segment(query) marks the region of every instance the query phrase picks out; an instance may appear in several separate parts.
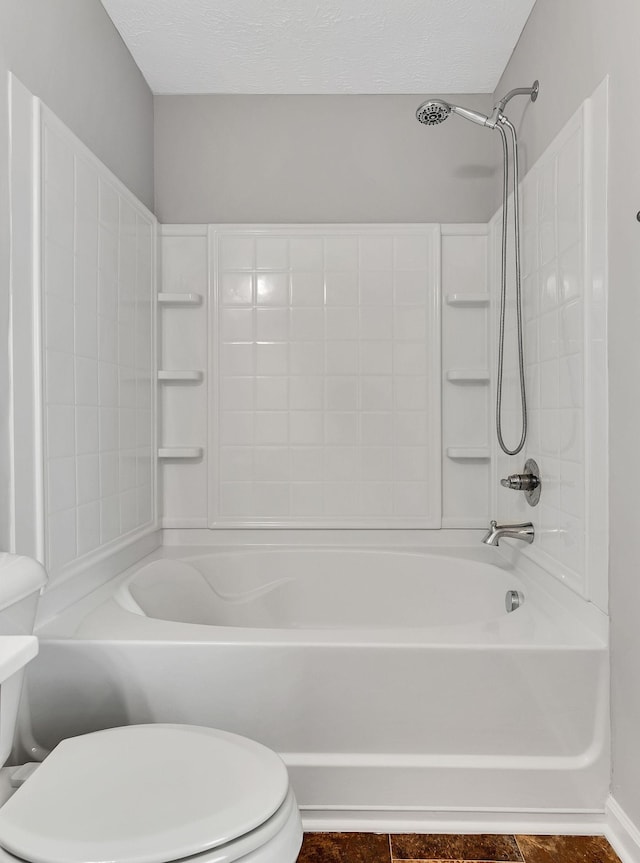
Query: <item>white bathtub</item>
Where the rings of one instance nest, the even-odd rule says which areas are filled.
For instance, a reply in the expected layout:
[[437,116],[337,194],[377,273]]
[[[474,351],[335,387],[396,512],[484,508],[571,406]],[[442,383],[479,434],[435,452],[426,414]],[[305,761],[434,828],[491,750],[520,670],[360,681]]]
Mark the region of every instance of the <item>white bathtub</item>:
[[[33,734],[38,744],[48,749],[63,737],[116,724],[143,722],[186,722],[217,727],[253,737],[279,752],[288,764],[297,798],[310,816],[321,817],[322,812],[372,812],[523,811],[588,813],[602,809],[608,783],[607,740],[607,646],[489,549],[390,550],[270,547],[247,549],[161,549],[42,629],[40,658],[30,667],[28,688]],[[514,613],[505,613],[505,591],[521,590],[526,600]]]
[[[163,559],[151,561],[132,574],[119,588],[114,599],[123,607],[151,618],[194,624],[257,630],[310,631],[341,630],[361,638],[362,630],[386,631],[394,637],[406,630],[426,630],[443,627],[471,628],[489,633],[516,621],[519,633],[531,626],[531,618],[525,606],[517,618],[507,619],[504,595],[508,589],[521,589],[521,582],[512,574],[473,559],[379,550],[316,549],[238,550],[192,557],[187,560]],[[245,639],[245,632],[234,633]]]

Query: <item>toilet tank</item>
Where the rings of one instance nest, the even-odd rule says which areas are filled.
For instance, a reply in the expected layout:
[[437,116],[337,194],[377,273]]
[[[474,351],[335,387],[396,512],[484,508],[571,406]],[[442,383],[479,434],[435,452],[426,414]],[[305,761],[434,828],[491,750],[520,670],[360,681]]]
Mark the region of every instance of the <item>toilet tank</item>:
[[0,636],[11,635],[32,635],[34,627],[39,595],[47,580],[45,571],[41,564],[28,557],[0,552]]
[[46,575],[42,565],[29,557],[0,553],[0,766],[5,764],[11,751],[15,731],[25,665],[37,655],[38,643],[33,631],[39,595],[46,582]]

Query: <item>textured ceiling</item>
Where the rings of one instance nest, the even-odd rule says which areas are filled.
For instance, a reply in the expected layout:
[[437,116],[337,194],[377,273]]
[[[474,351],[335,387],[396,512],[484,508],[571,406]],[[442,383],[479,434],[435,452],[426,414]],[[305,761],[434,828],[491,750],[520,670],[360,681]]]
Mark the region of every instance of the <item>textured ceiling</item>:
[[153,91],[159,94],[215,93],[340,94],[493,92],[536,0],[101,0]]

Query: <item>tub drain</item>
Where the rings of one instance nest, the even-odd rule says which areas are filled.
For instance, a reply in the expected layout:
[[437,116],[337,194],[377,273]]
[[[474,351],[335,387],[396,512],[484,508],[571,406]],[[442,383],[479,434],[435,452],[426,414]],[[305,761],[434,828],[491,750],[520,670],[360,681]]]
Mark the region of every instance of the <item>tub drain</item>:
[[524,597],[523,593],[517,590],[507,590],[505,598],[505,605],[507,613],[515,611],[524,601]]

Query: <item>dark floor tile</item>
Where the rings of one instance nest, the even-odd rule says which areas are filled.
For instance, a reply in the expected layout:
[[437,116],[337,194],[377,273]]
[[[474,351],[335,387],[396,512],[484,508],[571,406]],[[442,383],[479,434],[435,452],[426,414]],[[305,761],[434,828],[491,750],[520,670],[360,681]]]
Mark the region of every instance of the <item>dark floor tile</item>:
[[362,833],[305,833],[302,847],[297,863],[390,863],[390,856],[389,839],[387,834]]
[[427,861],[441,860],[454,861],[521,861],[522,857],[519,850],[514,836],[482,834],[469,835],[449,834],[391,834],[392,855],[394,859],[414,861],[418,860]]
[[548,836],[518,835],[516,838],[524,859],[526,863],[621,863],[618,857],[604,836]]

